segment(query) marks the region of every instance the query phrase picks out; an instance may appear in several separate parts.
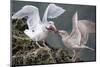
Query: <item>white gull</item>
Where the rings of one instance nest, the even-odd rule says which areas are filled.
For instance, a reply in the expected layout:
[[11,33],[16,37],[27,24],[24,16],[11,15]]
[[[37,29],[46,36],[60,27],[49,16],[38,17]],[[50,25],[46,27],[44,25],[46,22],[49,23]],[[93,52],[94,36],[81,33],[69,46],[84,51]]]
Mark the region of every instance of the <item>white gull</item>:
[[45,11],[44,15],[41,22],[39,14],[39,9],[37,7],[30,5],[26,5],[12,16],[12,19],[20,19],[26,16],[28,17],[27,21],[28,29],[27,29],[23,32],[30,38],[34,41],[36,41],[36,44],[40,47],[41,47],[37,41],[43,41],[44,42],[48,35],[48,32],[53,31],[57,31],[56,27],[55,26],[53,21],[49,21],[46,19],[51,18],[49,19],[55,18],[59,16],[66,11],[64,9],[60,7],[55,5],[56,4],[49,4]]

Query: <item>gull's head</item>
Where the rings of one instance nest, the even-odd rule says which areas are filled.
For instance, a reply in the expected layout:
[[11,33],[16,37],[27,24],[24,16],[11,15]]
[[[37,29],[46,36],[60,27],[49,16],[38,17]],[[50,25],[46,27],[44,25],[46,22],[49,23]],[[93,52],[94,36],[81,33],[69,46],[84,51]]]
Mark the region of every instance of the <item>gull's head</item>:
[[53,21],[49,21],[47,25],[46,23],[46,29],[50,32],[55,31],[53,32],[57,32],[58,31],[56,27],[57,26],[55,26]]
[[68,33],[67,32],[63,30],[59,30],[58,33],[58,35],[62,36],[60,37],[64,37],[68,36]]
[[27,5],[23,7],[17,12],[12,16],[12,19],[20,19],[26,16],[28,16],[28,17],[35,13],[37,10],[38,12],[38,8],[34,6],[30,5]]

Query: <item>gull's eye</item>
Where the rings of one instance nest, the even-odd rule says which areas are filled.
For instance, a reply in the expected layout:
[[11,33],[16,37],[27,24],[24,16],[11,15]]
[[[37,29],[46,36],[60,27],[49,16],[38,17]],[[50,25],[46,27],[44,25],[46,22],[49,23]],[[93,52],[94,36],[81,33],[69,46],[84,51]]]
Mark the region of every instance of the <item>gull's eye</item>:
[[34,32],[34,30],[31,31]]

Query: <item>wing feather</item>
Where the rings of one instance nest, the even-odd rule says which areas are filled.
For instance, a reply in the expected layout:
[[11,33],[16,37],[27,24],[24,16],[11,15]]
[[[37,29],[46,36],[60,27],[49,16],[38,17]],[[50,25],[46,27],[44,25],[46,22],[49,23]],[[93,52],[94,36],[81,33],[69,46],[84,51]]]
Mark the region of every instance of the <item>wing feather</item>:
[[43,22],[47,21],[47,18],[52,18],[50,19],[55,18],[59,16],[66,11],[64,9],[60,7],[55,5],[56,4],[49,4],[48,7],[47,7],[42,20]]
[[74,39],[75,42],[79,45],[80,45],[81,38],[81,34],[78,27],[78,17],[77,12],[76,12],[73,17],[72,20],[72,25],[73,23],[72,27],[73,25],[72,31],[70,35],[71,38]]
[[[84,29],[83,31],[85,31],[89,33],[95,33],[96,29],[96,25],[95,22],[94,22],[87,20],[79,20],[79,25],[81,29]],[[84,25],[84,28],[83,27]]]
[[96,31],[95,27],[96,29],[95,24],[95,23],[91,21],[87,20],[79,20],[78,25],[79,23],[79,27],[81,34],[81,38],[82,36],[81,41],[81,45],[85,45],[87,43],[88,39],[89,32],[90,33],[95,33],[95,29]]
[[20,19],[26,16],[28,16],[27,23],[29,29],[32,30],[34,29],[37,24],[39,24],[40,20],[39,11],[37,7],[30,5],[24,5],[26,6],[22,7],[22,9],[21,9],[12,16],[12,19]]

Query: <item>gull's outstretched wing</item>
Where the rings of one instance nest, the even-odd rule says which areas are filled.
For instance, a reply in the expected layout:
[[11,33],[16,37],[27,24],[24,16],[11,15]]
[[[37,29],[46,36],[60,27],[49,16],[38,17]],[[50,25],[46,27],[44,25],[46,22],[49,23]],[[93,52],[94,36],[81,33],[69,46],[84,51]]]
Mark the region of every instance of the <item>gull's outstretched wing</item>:
[[[81,29],[83,29],[85,28],[85,31],[89,33],[95,33],[96,29],[95,30],[96,26],[95,28],[96,25],[94,24],[96,23],[88,20],[79,20],[79,25]],[[84,28],[83,27],[82,25],[84,25]],[[81,26],[82,26],[82,27],[81,28]]]
[[79,45],[81,40],[81,34],[78,27],[78,17],[77,12],[76,12],[73,17],[72,20],[72,28],[73,26],[72,31],[70,35],[71,39],[73,39],[74,42],[78,44],[76,45]]
[[79,20],[78,25],[79,23],[79,27],[81,34],[82,39],[81,40],[81,44],[85,45],[87,42],[89,33],[95,33],[96,28],[95,30],[96,27],[94,26],[96,26],[94,22],[87,20]]
[[44,22],[47,21],[47,18],[52,18],[50,19],[58,17],[59,16],[66,11],[64,9],[60,7],[55,5],[56,4],[49,4],[45,11],[42,21]]
[[26,16],[28,16],[27,23],[29,29],[33,29],[36,25],[37,24],[40,22],[40,18],[38,8],[34,6],[30,5],[25,5],[27,6],[22,7],[22,9],[21,9],[12,16],[12,19],[20,19]]

